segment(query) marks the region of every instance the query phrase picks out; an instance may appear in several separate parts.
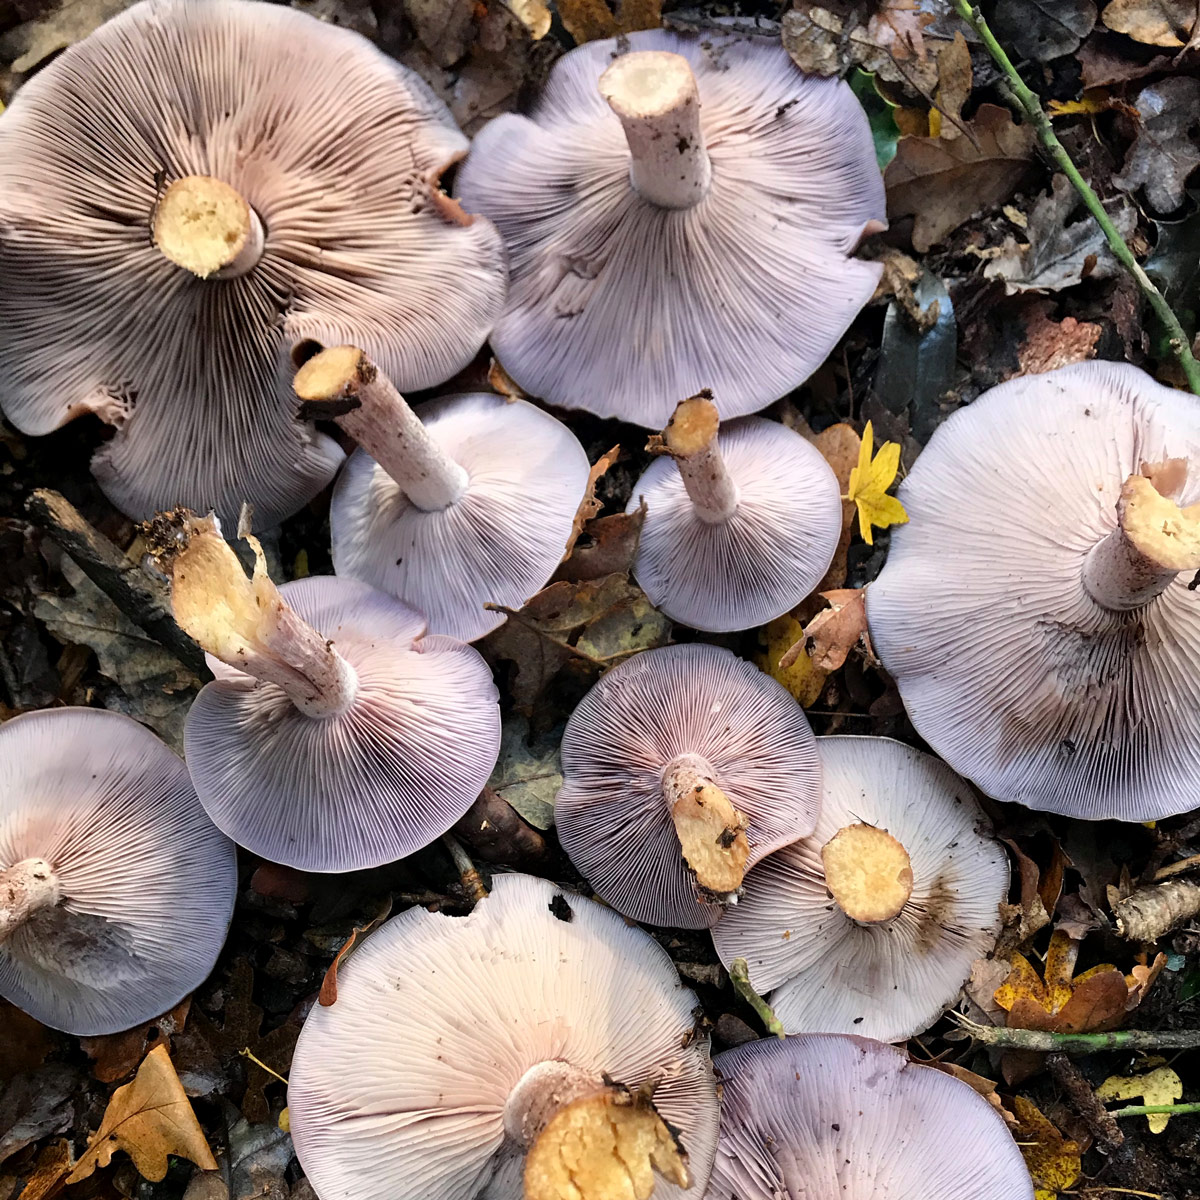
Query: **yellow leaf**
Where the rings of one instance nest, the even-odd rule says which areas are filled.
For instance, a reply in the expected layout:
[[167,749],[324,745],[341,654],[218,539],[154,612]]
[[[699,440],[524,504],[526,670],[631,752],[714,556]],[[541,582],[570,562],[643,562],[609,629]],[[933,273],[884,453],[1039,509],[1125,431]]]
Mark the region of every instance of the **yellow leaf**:
[[861,537],[868,544],[873,544],[872,526],[883,528],[908,522],[908,516],[899,500],[885,494],[895,479],[899,467],[900,447],[897,443],[885,442],[873,458],[873,424],[868,420],[862,439],[857,466],[851,470],[847,498],[857,505]]
[[133,1081],[117,1089],[111,1097],[100,1126],[66,1182],[71,1185],[89,1177],[97,1167],[107,1166],[117,1150],[125,1150],[141,1175],[151,1181],[160,1181],[167,1175],[168,1155],[186,1157],[203,1170],[215,1170],[217,1165],[164,1046],[154,1048],[143,1061]]
[[1047,107],[1052,118],[1072,115],[1088,115],[1100,113],[1112,107],[1107,91],[1097,88],[1085,90],[1079,100],[1065,101],[1050,100]]
[[1014,1133],[1035,1187],[1038,1200],[1051,1200],[1059,1193],[1071,1188],[1077,1181],[1081,1172],[1081,1158],[1078,1144],[1063,1137],[1062,1133],[1027,1098],[1016,1096],[1012,1106],[1020,1125]]
[[757,665],[789,691],[803,707],[810,707],[819,698],[827,677],[827,672],[818,669],[803,648],[784,666],[780,661],[788,651],[805,637],[803,625],[790,614],[784,614],[759,629],[760,646],[765,642],[765,649],[756,656]]
[[[1168,1067],[1164,1066],[1140,1076],[1125,1077],[1113,1076],[1106,1079],[1096,1090],[1096,1097],[1103,1101],[1122,1100],[1141,1098],[1144,1104],[1151,1106],[1170,1105],[1181,1099],[1183,1094],[1182,1081],[1175,1071]],[[1150,1132],[1160,1134],[1166,1129],[1171,1113],[1146,1114]]]

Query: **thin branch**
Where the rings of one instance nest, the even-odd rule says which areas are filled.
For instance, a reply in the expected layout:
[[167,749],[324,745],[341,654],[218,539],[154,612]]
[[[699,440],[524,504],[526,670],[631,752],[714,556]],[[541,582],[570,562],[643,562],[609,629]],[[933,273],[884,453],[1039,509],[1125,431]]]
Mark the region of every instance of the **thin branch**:
[[1111,220],[1098,196],[1082,175],[1057,137],[1037,95],[1025,84],[1009,57],[990,29],[979,8],[964,0],[954,0],[954,8],[980,38],[995,62],[1005,74],[1012,96],[1037,133],[1044,147],[1075,188],[1089,211],[1105,235],[1112,253],[1131,275],[1169,335],[1170,343],[1192,392],[1200,395],[1200,365],[1193,355],[1186,333],[1165,298],[1148,276]]
[[737,995],[755,1011],[768,1032],[781,1039],[786,1036],[782,1024],[766,1001],[755,991],[749,979],[748,964],[746,958],[737,958],[733,962],[728,974]]
[[959,1014],[951,1014],[965,1033],[979,1043],[1004,1049],[1026,1050],[1047,1053],[1059,1051],[1069,1054],[1087,1054],[1108,1050],[1186,1050],[1200,1048],[1200,1030],[1130,1030],[1094,1033],[1061,1033],[1049,1031],[986,1026],[980,1025]]
[[1200,1113],[1200,1103],[1182,1103],[1171,1105],[1135,1105],[1111,1111],[1110,1115],[1116,1118],[1130,1117],[1142,1115],[1167,1114],[1193,1114]]

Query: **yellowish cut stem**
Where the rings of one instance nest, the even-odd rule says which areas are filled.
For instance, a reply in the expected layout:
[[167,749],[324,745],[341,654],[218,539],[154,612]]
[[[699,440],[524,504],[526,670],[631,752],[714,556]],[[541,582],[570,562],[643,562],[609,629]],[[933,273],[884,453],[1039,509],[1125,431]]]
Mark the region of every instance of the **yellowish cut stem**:
[[686,1154],[646,1093],[611,1084],[569,1102],[555,1113],[527,1152],[524,1175],[524,1200],[647,1200],[653,1192],[656,1172],[682,1189],[690,1186]]
[[840,829],[821,851],[827,887],[838,905],[849,918],[864,924],[882,923],[894,919],[912,896],[913,874],[908,853],[900,842],[885,830],[865,824],[855,824]]
[[749,853],[745,816],[736,809],[715,781],[710,765],[698,755],[682,755],[670,764],[664,773],[663,788],[685,861],[695,876],[702,900],[733,901],[742,885]]
[[263,253],[264,231],[260,219],[239,192],[219,179],[207,176],[188,176],[172,183],[158,200],[152,219],[154,244],[168,259],[202,279],[228,279],[244,275],[256,265]]
[[56,905],[61,897],[59,881],[50,863],[40,858],[30,858],[15,863],[0,873],[0,946],[36,911]]
[[652,452],[668,454],[676,461],[685,487],[699,517],[708,524],[718,524],[728,520],[737,510],[739,499],[738,488],[729,473],[720,452],[718,439],[719,413],[710,393],[706,391],[679,403],[663,432],[650,438],[646,448]]
[[1125,611],[1142,607],[1163,592],[1181,571],[1200,571],[1200,503],[1182,509],[1162,491],[1177,491],[1186,477],[1186,463],[1182,460],[1169,460],[1153,466],[1142,465],[1142,474],[1130,475],[1123,485],[1118,504],[1118,527],[1090,550],[1084,564],[1083,582],[1087,591],[1098,604],[1110,610]]
[[281,688],[301,712],[313,718],[333,717],[349,709],[358,688],[354,669],[323,636],[299,617],[286,603],[269,576],[258,539],[247,538],[257,557],[253,575],[249,580],[231,547],[224,540],[213,518],[199,519],[189,513],[183,520],[179,543],[160,548],[160,560],[170,575],[172,606],[177,623],[208,653],[234,668]]

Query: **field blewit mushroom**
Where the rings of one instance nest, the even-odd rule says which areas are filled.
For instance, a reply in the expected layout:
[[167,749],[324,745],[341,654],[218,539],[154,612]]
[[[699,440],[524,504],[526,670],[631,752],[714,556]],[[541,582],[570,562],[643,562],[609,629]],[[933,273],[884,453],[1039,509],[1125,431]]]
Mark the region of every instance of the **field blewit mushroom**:
[[320,352],[300,367],[295,380],[297,395],[308,405],[334,406],[338,423],[360,443],[338,479],[331,504],[333,559],[338,575],[361,579],[425,613],[431,630],[472,642],[504,622],[504,613],[484,608],[488,604],[518,608],[546,584],[562,559],[589,477],[588,459],[577,439],[562,423],[527,402],[487,394],[447,395],[414,411],[373,363],[354,347],[337,347]]

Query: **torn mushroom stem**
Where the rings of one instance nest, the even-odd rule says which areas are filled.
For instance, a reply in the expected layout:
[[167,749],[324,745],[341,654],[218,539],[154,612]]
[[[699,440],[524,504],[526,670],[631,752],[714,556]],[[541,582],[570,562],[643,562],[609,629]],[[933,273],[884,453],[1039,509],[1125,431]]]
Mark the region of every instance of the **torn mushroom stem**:
[[356,672],[327,639],[299,617],[286,603],[269,576],[258,539],[248,538],[256,559],[253,577],[248,579],[232,548],[224,541],[213,518],[198,519],[191,515],[184,520],[181,542],[162,559],[171,577],[172,606],[177,623],[207,652],[232,667],[281,688],[300,711],[311,718],[333,717],[349,709],[357,690]]
[[728,520],[736,511],[739,503],[739,491],[724,463],[718,443],[719,415],[710,393],[705,391],[679,404],[662,433],[650,439],[647,448],[653,452],[669,454],[676,462],[689,497],[699,517],[708,524],[718,524]]
[[695,875],[701,899],[727,903],[735,902],[744,877],[749,851],[745,830],[747,822],[716,783],[711,765],[699,755],[684,753],[670,762],[663,772],[663,791],[687,865]]
[[332,417],[375,461],[397,484],[411,503],[422,511],[437,511],[447,508],[462,496],[468,483],[468,473],[442,449],[387,377],[357,347],[343,346],[321,351],[300,368],[293,383],[298,398],[309,405],[337,405],[339,401],[350,403],[341,411],[331,410]]
[[220,180],[209,176],[188,176],[172,183],[159,198],[151,218],[154,244],[169,260],[202,279],[232,279],[246,274],[258,263],[264,249],[264,229],[259,217],[237,190]]
[[712,170],[700,123],[700,102],[696,80],[686,57],[663,51],[637,51],[619,56],[598,81],[601,94],[621,121],[631,153],[630,183],[636,192],[650,202],[669,209],[687,209],[700,202],[710,189]]
[[1200,503],[1181,510],[1175,502],[1157,490],[1152,474],[1165,489],[1168,483],[1182,484],[1179,473],[1168,469],[1181,460],[1170,460],[1158,468],[1143,467],[1144,474],[1132,474],[1124,483],[1117,506],[1118,526],[1089,552],[1084,562],[1083,579],[1086,590],[1098,604],[1109,610],[1126,611],[1144,606],[1164,591],[1181,571],[1200,571]]
[[0,946],[36,911],[56,905],[61,895],[59,882],[50,863],[40,858],[30,858],[18,862],[0,872]]
[[876,924],[892,920],[899,915],[910,898],[913,887],[913,874],[909,856],[903,844],[884,829],[861,823],[842,828],[821,849],[826,885],[836,903],[849,918],[861,924]]

